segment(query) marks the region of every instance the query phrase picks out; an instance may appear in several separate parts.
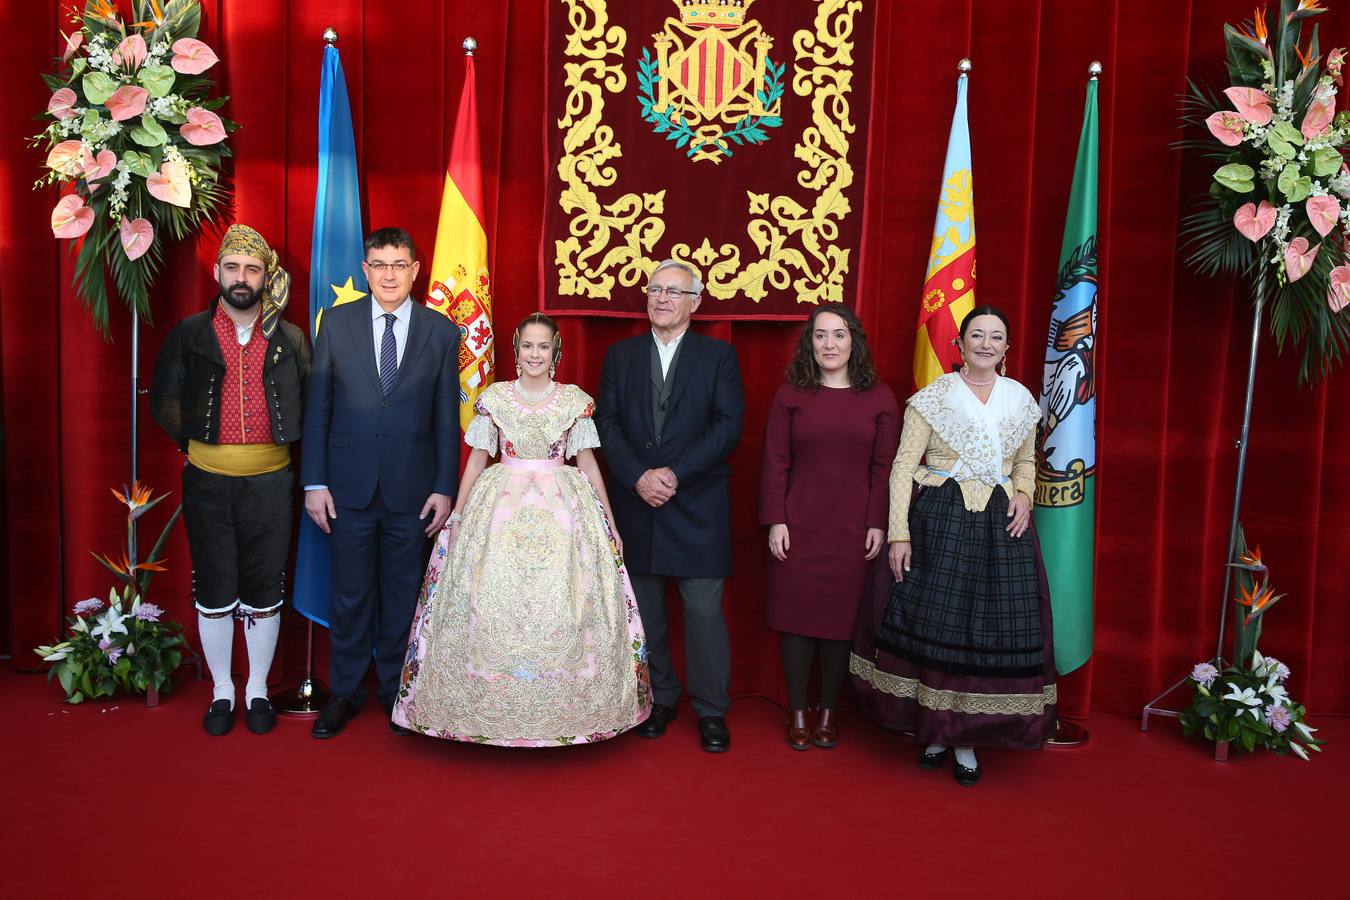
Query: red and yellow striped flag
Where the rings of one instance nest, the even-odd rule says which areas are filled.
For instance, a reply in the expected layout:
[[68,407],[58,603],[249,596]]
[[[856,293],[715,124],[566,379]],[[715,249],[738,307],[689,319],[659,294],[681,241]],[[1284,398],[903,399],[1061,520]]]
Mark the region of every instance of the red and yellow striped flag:
[[488,250],[473,59],[472,50],[466,51],[465,78],[451,142],[431,268],[427,306],[450,317],[460,329],[459,365],[461,429],[466,428],[472,419],[475,398],[493,379],[493,338],[491,284],[488,265]]
[[960,354],[954,342],[958,335],[960,321],[975,305],[975,241],[972,170],[966,99],[967,75],[963,73],[958,80],[957,100],[951,127],[930,255],[920,307],[913,368],[915,390],[921,389],[960,363]]

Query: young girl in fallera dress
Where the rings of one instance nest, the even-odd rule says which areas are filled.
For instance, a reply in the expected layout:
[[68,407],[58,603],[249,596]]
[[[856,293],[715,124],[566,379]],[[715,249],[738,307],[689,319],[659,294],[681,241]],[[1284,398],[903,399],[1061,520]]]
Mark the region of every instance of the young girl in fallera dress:
[[610,738],[646,720],[651,706],[644,633],[621,554],[622,546],[593,451],[600,443],[591,418],[595,402],[575,385],[555,384],[552,377],[562,353],[556,322],[538,312],[526,318],[513,333],[519,378],[489,386],[478,398],[464,441],[472,448],[453,513],[432,554],[414,621],[400,690],[393,714],[394,723],[432,737],[520,747],[562,746]]

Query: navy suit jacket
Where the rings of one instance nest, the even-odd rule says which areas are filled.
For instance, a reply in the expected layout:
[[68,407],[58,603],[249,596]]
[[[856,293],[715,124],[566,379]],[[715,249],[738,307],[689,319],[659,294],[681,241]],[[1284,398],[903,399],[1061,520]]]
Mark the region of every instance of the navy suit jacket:
[[[653,337],[650,332],[613,344],[605,356],[595,418],[609,475],[611,501],[623,541],[626,565],[633,573],[688,577],[728,577],[731,573],[731,545],[727,458],[740,440],[744,407],[743,390],[736,353],[730,344],[688,331],[682,339],[660,440],[656,438],[652,406],[651,367]],[[675,497],[659,508],[651,508],[635,491],[636,482],[647,469],[670,467],[679,481]]]
[[303,430],[302,484],[328,486],[337,507],[362,509],[372,501],[377,485],[385,505],[394,512],[417,514],[431,493],[456,495],[460,438],[458,420],[458,330],[448,318],[413,301],[407,339],[396,382],[388,397],[382,395],[376,362],[371,297],[326,309],[319,331],[310,374]]

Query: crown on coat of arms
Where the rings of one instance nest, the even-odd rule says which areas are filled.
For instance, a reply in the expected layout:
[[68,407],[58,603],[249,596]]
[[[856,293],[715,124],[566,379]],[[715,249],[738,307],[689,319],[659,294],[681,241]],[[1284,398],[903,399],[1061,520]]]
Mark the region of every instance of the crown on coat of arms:
[[681,23],[689,27],[702,27],[713,26],[723,28],[733,28],[744,24],[746,13],[755,0],[672,0],[680,11]]

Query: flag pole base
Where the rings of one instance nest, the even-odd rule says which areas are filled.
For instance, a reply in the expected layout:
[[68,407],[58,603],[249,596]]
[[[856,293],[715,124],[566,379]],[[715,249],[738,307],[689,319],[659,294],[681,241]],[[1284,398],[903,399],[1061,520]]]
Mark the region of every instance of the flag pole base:
[[320,712],[328,695],[323,686],[310,675],[306,675],[295,688],[273,698],[273,703],[278,713],[294,716],[314,716]]
[[305,674],[297,687],[274,698],[274,706],[280,714],[300,717],[318,715],[328,697],[328,692],[313,676],[313,668],[314,621],[307,622],[307,646]]
[[1045,747],[1051,749],[1076,749],[1085,746],[1091,737],[1087,729],[1076,723],[1057,719],[1055,734],[1045,742]]

